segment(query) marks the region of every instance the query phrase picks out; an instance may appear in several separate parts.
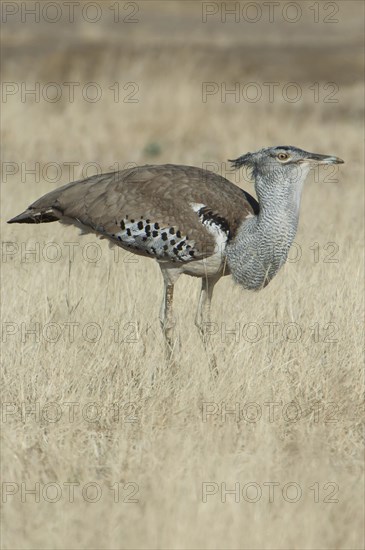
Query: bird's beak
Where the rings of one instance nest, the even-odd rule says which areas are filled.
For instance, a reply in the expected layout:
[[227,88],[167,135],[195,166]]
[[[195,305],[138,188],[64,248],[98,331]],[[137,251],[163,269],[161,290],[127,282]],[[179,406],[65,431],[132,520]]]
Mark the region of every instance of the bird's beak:
[[308,161],[315,164],[341,164],[345,162],[341,159],[337,157],[333,156],[324,155],[313,153],[309,153],[307,157],[303,160],[304,162]]

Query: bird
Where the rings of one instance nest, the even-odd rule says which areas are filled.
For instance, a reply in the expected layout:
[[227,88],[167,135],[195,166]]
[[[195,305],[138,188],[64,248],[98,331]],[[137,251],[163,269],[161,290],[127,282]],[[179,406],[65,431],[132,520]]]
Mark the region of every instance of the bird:
[[93,233],[130,252],[157,260],[165,283],[159,318],[167,348],[171,354],[174,346],[174,327],[173,300],[174,286],[181,273],[201,279],[201,288],[195,323],[204,342],[210,322],[211,301],[216,283],[224,276],[231,275],[236,283],[245,289],[257,291],[267,286],[285,263],[297,230],[303,183],[312,167],[323,164],[340,164],[344,161],[338,157],[308,152],[293,146],[274,146],[247,153],[229,161],[234,169],[247,168],[254,181],[257,199],[221,175],[198,167],[172,164],[139,166],[119,171],[96,175],[61,186],[43,196],[30,205],[24,212],[11,219],[7,223],[47,223],[56,221],[78,227],[84,233]]

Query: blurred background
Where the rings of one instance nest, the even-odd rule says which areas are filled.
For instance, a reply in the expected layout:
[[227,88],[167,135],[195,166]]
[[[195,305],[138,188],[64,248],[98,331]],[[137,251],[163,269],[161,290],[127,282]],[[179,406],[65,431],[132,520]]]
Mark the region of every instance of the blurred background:
[[[3,96],[3,158],[19,162],[60,163],[63,173],[59,183],[68,181],[64,162],[81,162],[74,170],[77,178],[86,162],[95,162],[106,169],[114,164],[161,162],[188,163],[221,162],[247,151],[265,146],[290,143],[306,149],[341,155],[341,140],[354,142],[350,152],[355,155],[361,133],[363,68],[362,45],[363,33],[362,2],[273,3],[168,1],[170,2],[58,2],[3,2],[2,60]],[[20,125],[22,130],[14,139],[14,133]],[[58,181],[50,168],[49,178]],[[32,184],[32,177],[28,174],[27,183]]]

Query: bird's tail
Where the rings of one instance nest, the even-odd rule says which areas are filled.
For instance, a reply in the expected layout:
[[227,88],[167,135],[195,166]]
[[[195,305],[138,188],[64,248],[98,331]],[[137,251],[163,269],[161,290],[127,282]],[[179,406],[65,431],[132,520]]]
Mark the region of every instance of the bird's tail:
[[57,221],[60,219],[60,213],[58,213],[56,209],[52,208],[43,209],[41,208],[37,209],[30,207],[22,213],[9,220],[7,223],[45,223]]

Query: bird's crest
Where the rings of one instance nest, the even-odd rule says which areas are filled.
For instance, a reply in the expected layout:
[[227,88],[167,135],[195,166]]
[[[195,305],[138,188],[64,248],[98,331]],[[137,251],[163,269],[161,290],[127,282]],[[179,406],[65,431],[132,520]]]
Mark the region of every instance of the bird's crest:
[[252,153],[249,152],[241,156],[236,159],[228,159],[231,164],[233,169],[237,170],[243,167],[247,167],[247,177],[250,179],[255,179],[256,175],[256,170],[257,168],[254,156]]
[[253,163],[252,154],[249,152],[241,156],[236,159],[228,159],[234,169],[238,169],[242,167],[243,166],[247,166],[247,167],[252,169],[253,167]]

